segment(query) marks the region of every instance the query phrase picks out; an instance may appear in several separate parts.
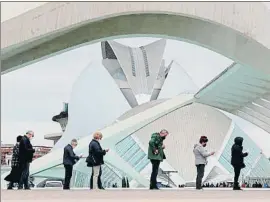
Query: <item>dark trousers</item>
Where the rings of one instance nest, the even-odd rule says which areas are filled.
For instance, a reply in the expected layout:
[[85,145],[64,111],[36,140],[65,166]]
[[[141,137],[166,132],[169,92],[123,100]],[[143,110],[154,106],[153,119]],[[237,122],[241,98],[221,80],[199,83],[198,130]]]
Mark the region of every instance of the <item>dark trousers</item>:
[[[101,189],[103,188],[101,180],[102,171],[102,167],[100,167],[100,170],[98,178],[98,188]],[[90,181],[90,189],[93,189],[93,170],[92,168],[92,173]]]
[[236,166],[234,166],[234,187],[238,187],[238,182],[241,170],[241,168]]
[[152,166],[152,171],[150,181],[150,188],[157,188],[157,177],[159,168],[160,162],[159,160],[151,160]]
[[63,189],[70,189],[70,183],[72,176],[73,166],[71,165],[64,165],[65,169],[65,176]]
[[21,163],[20,168],[21,166],[21,173],[22,171],[21,175],[18,188],[21,189],[23,188],[23,185],[25,189],[29,189],[30,188],[29,185],[29,171],[30,163],[28,162],[24,162],[26,163]]
[[196,189],[202,189],[202,180],[204,176],[205,165],[203,164],[198,164],[200,165],[196,165],[197,169],[196,185]]

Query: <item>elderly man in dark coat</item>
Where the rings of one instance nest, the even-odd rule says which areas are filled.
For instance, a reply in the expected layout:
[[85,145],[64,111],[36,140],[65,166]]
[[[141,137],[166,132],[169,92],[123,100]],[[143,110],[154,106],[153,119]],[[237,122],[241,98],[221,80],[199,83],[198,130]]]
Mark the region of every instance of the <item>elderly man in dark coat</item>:
[[30,189],[29,182],[29,173],[30,163],[32,162],[35,151],[30,141],[34,136],[34,132],[32,131],[28,131],[27,130],[26,135],[23,136],[20,142],[19,149],[19,153],[20,167],[22,172],[21,174],[21,178],[19,184],[18,189],[22,189],[24,184],[24,189]]
[[77,146],[78,143],[76,139],[73,139],[70,144],[67,145],[64,149],[63,159],[63,163],[65,170],[65,177],[63,189],[67,190],[70,189],[70,181],[72,177],[73,167],[76,163],[82,156],[78,156],[74,153],[73,149]]

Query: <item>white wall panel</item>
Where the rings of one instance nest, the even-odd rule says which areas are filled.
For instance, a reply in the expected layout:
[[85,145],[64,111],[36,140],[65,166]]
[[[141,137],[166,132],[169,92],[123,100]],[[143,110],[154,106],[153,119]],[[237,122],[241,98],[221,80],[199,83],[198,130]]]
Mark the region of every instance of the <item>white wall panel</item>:
[[195,93],[200,89],[196,85],[192,80],[192,79],[187,73],[179,64],[174,61],[171,66],[171,68],[166,79],[158,97],[159,99],[166,98],[170,98],[174,96],[176,96],[182,93]]
[[65,132],[61,138],[57,143],[54,148],[59,148],[64,146],[68,143],[74,138],[84,137],[91,134],[95,131],[104,127],[112,123],[117,118],[125,112],[131,108],[128,103],[113,79],[104,67],[99,63],[92,63],[85,69],[77,80],[73,87],[71,98],[69,102],[69,120]]
[[146,126],[137,132],[135,134],[147,148],[152,133],[160,131],[162,128],[166,128],[170,133],[164,142],[166,146],[165,153],[169,164],[178,171],[180,175],[187,181],[193,180],[196,173],[193,151],[194,144],[197,143],[201,135],[205,135],[209,138],[208,149],[210,151],[218,151],[222,145],[224,139],[230,126],[231,120],[225,116],[225,115],[213,108],[199,104],[193,104],[169,113],[156,121]]

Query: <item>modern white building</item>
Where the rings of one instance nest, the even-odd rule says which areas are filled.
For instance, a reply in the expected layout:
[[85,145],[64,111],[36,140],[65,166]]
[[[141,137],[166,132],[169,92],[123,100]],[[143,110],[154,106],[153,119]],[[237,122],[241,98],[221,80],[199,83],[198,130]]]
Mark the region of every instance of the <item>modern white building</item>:
[[156,100],[167,76],[171,66],[165,67],[164,61],[162,57],[165,49],[166,42],[165,38],[160,40],[146,46],[142,46],[137,48],[128,47],[113,41],[109,41],[101,42],[103,59],[102,63],[107,70],[115,81],[121,90],[121,91],[132,108],[142,103],[136,98],[139,96],[144,96],[144,102],[152,100]]
[[[110,187],[116,183],[121,186],[122,177],[128,177],[131,187],[148,187],[151,170],[151,164],[147,157],[148,142],[152,133],[157,132],[165,127],[170,133],[165,142],[167,159],[161,163],[158,179],[159,183],[176,187],[180,185],[194,182],[196,173],[192,148],[202,134],[209,137],[208,149],[217,152],[215,156],[210,158],[206,168],[204,182],[218,182],[231,179],[232,169],[230,165],[230,149],[236,136],[244,137],[244,147],[249,147],[251,155],[246,160],[247,166],[243,171],[244,178],[257,177],[265,178],[270,176],[270,164],[267,158],[262,154],[260,149],[231,119],[218,109],[204,104],[208,98],[200,99],[199,94],[213,94],[206,90],[206,93],[201,93],[207,86],[201,90],[197,87],[182,67],[177,63],[171,60],[166,67],[163,56],[166,40],[162,39],[151,44],[137,48],[127,47],[113,41],[106,41],[101,43],[103,56],[102,63],[93,63],[85,68],[74,85],[69,104],[67,124],[62,137],[56,144],[52,152],[32,163],[30,172],[37,184],[48,178],[64,178],[64,169],[62,164],[63,152],[63,147],[70,142],[72,138],[77,138],[79,143],[74,152],[88,156],[88,147],[94,131],[99,130],[103,133],[104,137],[101,143],[104,148],[110,148],[110,152],[106,155],[102,179],[104,187]],[[88,187],[92,170],[87,167],[84,158],[74,166],[72,182],[72,187]],[[165,171],[177,171],[168,177],[163,172]]]
[[[171,100],[156,100],[136,107],[130,110],[118,118],[116,122],[102,130],[104,137],[101,145],[106,148],[110,148],[110,152],[105,156],[105,165],[102,166],[103,172],[102,180],[105,187],[110,187],[116,182],[120,187],[122,177],[128,177],[131,187],[148,187],[148,183],[151,171],[151,164],[147,158],[147,154],[148,142],[152,133],[160,130],[163,125],[169,130],[170,134],[165,141],[166,147],[166,155],[167,159],[161,164],[158,179],[160,183],[167,185],[168,181],[167,176],[163,174],[163,171],[178,171],[170,175],[169,180],[169,184],[173,187],[195,181],[196,171],[194,164],[194,158],[192,152],[194,144],[198,142],[199,136],[206,133],[209,139],[208,149],[217,152],[215,156],[209,159],[209,163],[206,167],[206,174],[203,182],[214,182],[231,181],[233,169],[230,165],[230,149],[236,136],[242,136],[244,139],[244,147],[250,149],[250,156],[246,158],[246,163],[247,167],[243,170],[242,175],[245,179],[252,177],[266,178],[270,176],[270,164],[268,160],[261,152],[260,148],[230,119],[220,111],[201,104],[192,104],[182,108],[178,108],[167,114],[167,112],[159,118],[146,124],[142,124],[138,129],[132,126],[132,131],[130,131],[130,124],[134,123],[138,124],[142,118],[146,120],[147,116],[156,116],[154,112],[172,105]],[[64,170],[61,164],[62,160],[62,147],[49,154],[41,160],[37,160],[33,163],[31,171],[36,180],[50,178],[60,178],[64,176]],[[87,167],[84,158],[75,165],[72,183],[73,187],[88,187],[89,185],[91,170]],[[88,149],[88,144],[91,140],[92,136],[86,136],[79,141],[79,145],[75,152],[87,155]],[[181,95],[174,103],[178,102],[189,95]],[[47,165],[43,162],[49,162]]]

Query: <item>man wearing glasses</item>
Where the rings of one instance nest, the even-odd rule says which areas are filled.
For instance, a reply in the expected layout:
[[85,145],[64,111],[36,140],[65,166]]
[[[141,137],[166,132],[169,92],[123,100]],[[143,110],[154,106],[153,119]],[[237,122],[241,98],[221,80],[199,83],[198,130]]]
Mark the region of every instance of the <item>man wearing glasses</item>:
[[27,131],[25,135],[22,138],[19,145],[19,159],[21,172],[21,176],[19,184],[18,189],[23,189],[23,185],[24,187],[24,189],[29,190],[30,188],[28,178],[29,180],[29,170],[30,164],[32,161],[35,151],[30,141],[31,141],[34,136],[34,132],[32,131]]

